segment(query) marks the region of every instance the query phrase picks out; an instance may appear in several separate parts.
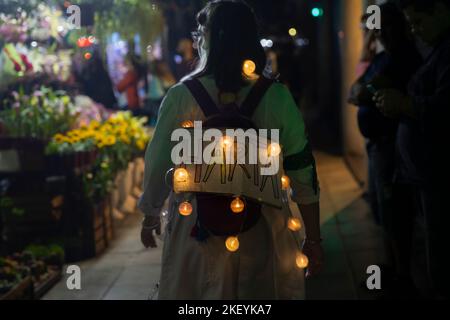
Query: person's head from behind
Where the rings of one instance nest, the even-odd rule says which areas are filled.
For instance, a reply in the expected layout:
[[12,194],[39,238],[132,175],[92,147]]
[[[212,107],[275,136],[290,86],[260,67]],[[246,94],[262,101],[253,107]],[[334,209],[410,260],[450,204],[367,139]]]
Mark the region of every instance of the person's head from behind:
[[401,6],[411,27],[412,32],[423,41],[431,45],[433,45],[440,41],[442,37],[450,31],[450,0],[400,0]]
[[140,56],[137,55],[133,53],[128,53],[125,57],[125,64],[129,71],[134,71],[140,79],[142,77],[146,74],[146,69],[145,65],[141,60]]
[[199,50],[200,56],[200,63],[197,71],[194,72],[194,76],[212,75],[215,79],[217,85],[220,91],[227,92],[237,92],[240,88],[246,84],[246,79],[243,74],[243,66],[245,61],[249,60],[253,61],[256,67],[255,73],[261,75],[266,65],[266,56],[259,39],[256,20],[253,12],[251,8],[241,1],[227,0],[216,0],[208,3],[197,15],[198,29],[195,35],[196,46]]
[[396,4],[388,2],[380,6],[381,14],[381,29],[375,31],[375,35],[388,53],[393,54],[397,54],[401,53],[402,49],[410,47],[411,46],[405,45],[412,42],[412,36],[408,29],[407,22],[403,13],[399,7]]

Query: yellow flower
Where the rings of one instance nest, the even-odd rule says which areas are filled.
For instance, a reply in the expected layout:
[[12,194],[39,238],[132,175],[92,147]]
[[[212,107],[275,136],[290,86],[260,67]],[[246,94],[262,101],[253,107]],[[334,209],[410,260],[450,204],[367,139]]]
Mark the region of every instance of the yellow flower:
[[97,140],[96,145],[97,147],[101,149],[101,148],[105,147],[105,144],[103,140]]
[[59,133],[57,134],[53,137],[53,139],[54,141],[59,144],[64,142],[65,138],[65,136]]
[[94,121],[91,121],[89,125],[89,129],[94,130],[100,127],[100,123],[96,120],[92,120]]
[[105,139],[105,144],[109,146],[116,144],[116,137],[112,136],[107,136]]
[[137,145],[138,149],[142,151],[145,150],[146,146],[146,142],[145,141],[141,139],[142,140],[137,140],[136,143],[136,147]]
[[70,143],[74,144],[75,143],[79,142],[81,140],[80,137],[76,136],[74,136],[70,138]]
[[126,144],[130,144],[131,142],[130,138],[128,138],[130,137],[124,134],[123,134],[121,135],[120,136],[120,140]]

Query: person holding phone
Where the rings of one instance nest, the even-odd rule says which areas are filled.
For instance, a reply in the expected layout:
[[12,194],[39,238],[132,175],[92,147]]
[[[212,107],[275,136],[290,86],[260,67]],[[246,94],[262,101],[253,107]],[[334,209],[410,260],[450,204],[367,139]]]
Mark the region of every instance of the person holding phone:
[[417,37],[433,49],[424,63],[411,80],[407,93],[401,90],[389,89],[379,90],[374,98],[377,108],[388,117],[399,118],[400,122],[397,144],[401,162],[399,176],[410,189],[408,202],[415,200],[420,203],[421,214],[424,219],[427,265],[431,286],[437,298],[450,298],[450,278],[447,274],[448,246],[448,228],[450,217],[447,203],[450,175],[448,151],[445,149],[448,144],[448,123],[450,114],[450,0],[402,0],[402,7],[413,32]]
[[398,244],[397,238],[410,239],[410,235],[405,235],[401,232],[394,232],[392,226],[397,219],[401,219],[401,213],[395,211],[395,203],[394,178],[396,158],[395,153],[395,145],[398,120],[384,116],[376,107],[373,98],[375,92],[381,89],[393,88],[405,92],[409,80],[421,63],[421,57],[408,30],[406,20],[400,9],[394,3],[387,3],[381,6],[382,29],[373,31],[376,39],[382,46],[384,50],[376,55],[365,72],[353,85],[350,93],[349,102],[358,107],[358,122],[361,133],[367,140],[367,150],[369,162],[369,194],[371,208],[377,223],[383,226],[385,232],[386,246],[394,267],[395,279],[399,282],[398,287],[410,288],[410,284],[408,255],[403,254],[408,251],[408,241]]

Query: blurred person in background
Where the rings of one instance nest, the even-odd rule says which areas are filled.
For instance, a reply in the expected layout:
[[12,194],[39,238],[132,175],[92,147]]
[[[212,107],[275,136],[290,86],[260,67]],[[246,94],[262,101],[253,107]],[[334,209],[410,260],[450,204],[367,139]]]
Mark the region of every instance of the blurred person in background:
[[[366,30],[366,50],[373,53],[374,46],[370,39],[377,39],[385,50],[373,56],[365,72],[352,87],[349,100],[353,104],[358,105],[358,123],[362,134],[367,140],[367,150],[369,162],[369,192],[371,207],[377,222],[382,225],[385,232],[386,247],[395,268],[391,284],[394,291],[401,290],[413,294],[414,285],[412,280],[410,266],[413,223],[414,219],[414,210],[405,210],[401,208],[405,201],[411,203],[405,196],[403,181],[394,181],[396,164],[395,147],[398,123],[398,119],[393,119],[384,115],[377,109],[372,97],[376,90],[385,89],[394,89],[406,94],[407,86],[412,76],[421,64],[421,58],[402,12],[395,3],[387,3],[381,6],[381,30]],[[371,54],[366,52],[368,59]]]
[[361,27],[363,34],[363,46],[360,60],[357,66],[356,73],[357,77],[359,78],[364,75],[364,74],[374,58],[377,52],[377,40],[375,35],[375,31],[367,28],[367,20],[370,15],[366,14],[361,17]]
[[[412,79],[409,85],[408,92],[392,89],[378,91],[374,98],[379,110],[388,117],[400,120],[397,138],[397,146],[401,161],[398,172],[399,178],[408,183],[410,191],[403,204],[406,205],[415,199],[420,205],[420,209],[424,219],[427,254],[427,264],[431,287],[436,298],[450,298],[450,279],[447,268],[449,239],[447,230],[450,223],[450,216],[447,202],[450,176],[448,145],[450,110],[450,0],[402,0],[401,4],[413,33],[433,49]],[[403,206],[402,210],[408,210]]]
[[95,50],[91,55],[90,59],[86,59],[84,55],[80,53],[74,56],[72,67],[72,79],[78,86],[81,93],[89,97],[96,102],[101,104],[106,108],[113,109],[117,109],[117,100],[114,93],[114,87],[106,67],[99,51]]
[[148,89],[146,100],[145,107],[150,118],[150,123],[155,124],[158,113],[159,107],[164,97],[170,88],[175,84],[176,84],[176,80],[171,71],[169,65],[165,61],[161,60],[156,60],[152,62],[151,73],[148,80],[149,84]]
[[146,82],[147,72],[146,68],[142,63],[137,55],[130,53],[125,57],[125,63],[127,70],[123,77],[116,86],[119,93],[125,92],[127,101],[127,108],[137,115],[141,113],[141,106],[142,106],[138,92],[139,86],[140,81],[144,79]]

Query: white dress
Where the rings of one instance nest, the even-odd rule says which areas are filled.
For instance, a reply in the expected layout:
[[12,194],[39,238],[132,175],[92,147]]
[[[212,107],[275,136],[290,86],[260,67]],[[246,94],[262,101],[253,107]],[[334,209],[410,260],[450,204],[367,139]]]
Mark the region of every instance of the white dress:
[[[304,299],[304,271],[296,267],[295,258],[299,249],[299,234],[295,234],[287,228],[286,222],[291,213],[287,208],[280,210],[266,206],[262,206],[262,215],[257,225],[248,231],[239,235],[240,249],[234,253],[227,251],[223,237],[210,236],[206,242],[199,242],[190,235],[197,219],[195,199],[193,203],[193,214],[187,217],[178,214],[176,194],[171,193],[165,182],[165,173],[174,166],[171,161],[171,133],[187,120],[204,120],[203,114],[186,86],[178,84],[170,89],[161,106],[158,120],[153,138],[147,150],[145,158],[144,192],[139,201],[139,207],[145,215],[158,216],[165,201],[169,195],[169,221],[165,234],[159,292],[159,299],[294,299]],[[252,119],[258,128],[271,129],[280,129],[280,142],[285,157],[302,152],[307,143],[303,118],[289,91],[284,85],[275,83],[268,91],[257,108]],[[285,173],[290,177],[292,192],[291,199],[300,204],[311,204],[319,201],[319,191],[313,187],[315,174],[313,165],[302,169]],[[205,77],[200,79],[212,98],[217,102],[217,90],[213,78]],[[239,104],[243,101],[250,90],[249,86],[242,89],[239,95]]]

